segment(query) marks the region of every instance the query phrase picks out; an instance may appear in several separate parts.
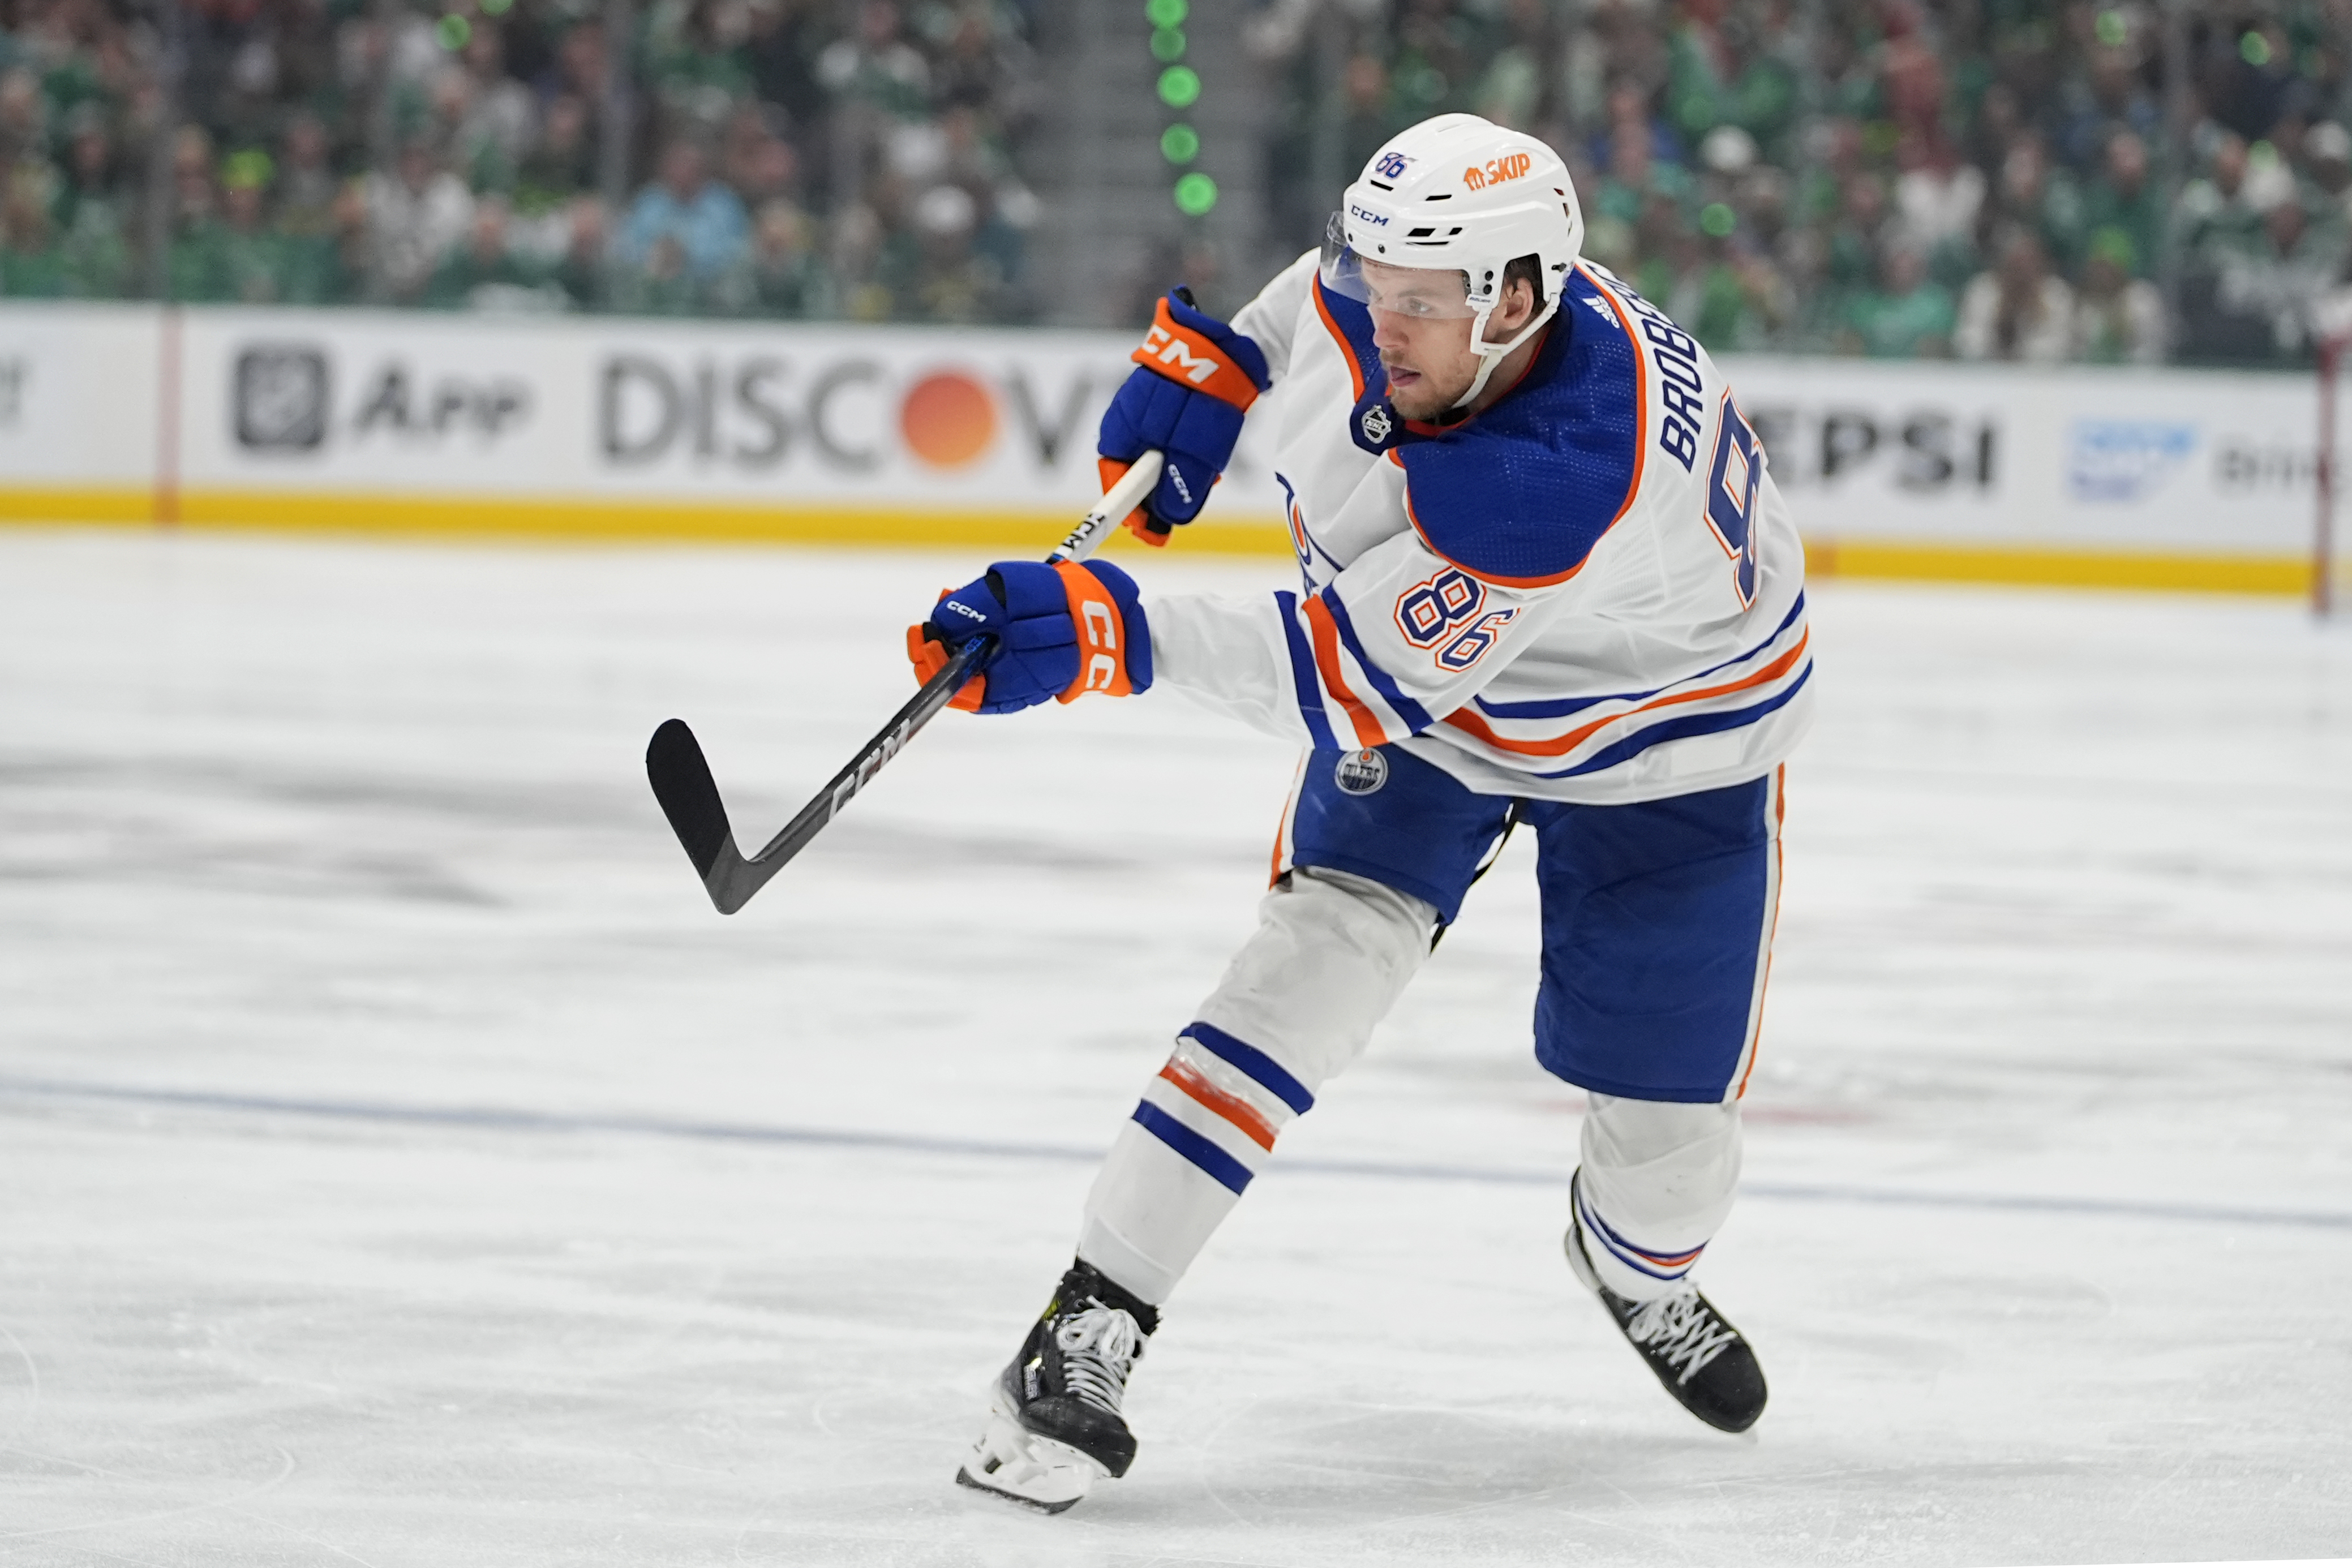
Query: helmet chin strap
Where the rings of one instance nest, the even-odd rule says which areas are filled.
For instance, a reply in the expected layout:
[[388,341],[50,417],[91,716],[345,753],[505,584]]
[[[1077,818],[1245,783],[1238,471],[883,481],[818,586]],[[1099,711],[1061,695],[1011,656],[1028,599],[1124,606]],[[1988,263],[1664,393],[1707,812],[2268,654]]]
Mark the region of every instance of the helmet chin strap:
[[1485,342],[1485,329],[1494,307],[1484,308],[1472,320],[1472,347],[1481,361],[1472,382],[1448,413],[1459,413],[1467,409],[1481,393],[1494,371],[1507,357],[1526,342],[1553,317],[1559,306],[1557,296],[1543,307],[1520,331],[1502,344]]

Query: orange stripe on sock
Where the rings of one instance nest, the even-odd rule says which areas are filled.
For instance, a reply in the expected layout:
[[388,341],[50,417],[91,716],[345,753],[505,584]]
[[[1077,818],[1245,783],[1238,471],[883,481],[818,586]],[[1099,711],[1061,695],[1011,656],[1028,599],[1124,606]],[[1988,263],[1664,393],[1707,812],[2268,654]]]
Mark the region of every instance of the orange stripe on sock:
[[1271,1153],[1275,1143],[1275,1130],[1250,1103],[1218,1088],[1191,1065],[1171,1058],[1159,1074],[1192,1098],[1225,1119],[1264,1149]]

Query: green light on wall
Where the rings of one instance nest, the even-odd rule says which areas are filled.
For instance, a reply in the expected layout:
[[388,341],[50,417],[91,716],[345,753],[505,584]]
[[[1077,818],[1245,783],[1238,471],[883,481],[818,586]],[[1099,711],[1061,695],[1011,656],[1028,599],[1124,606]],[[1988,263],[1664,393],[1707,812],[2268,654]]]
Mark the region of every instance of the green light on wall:
[[1202,89],[1201,78],[1190,67],[1171,66],[1160,74],[1157,86],[1158,95],[1163,103],[1177,110],[1188,109],[1200,99]]
[[446,51],[454,53],[464,48],[470,40],[473,29],[468,19],[460,15],[451,14],[443,16],[435,26],[435,34],[439,44]]
[[1207,174],[1193,171],[1183,175],[1176,182],[1173,191],[1174,204],[1187,216],[1197,217],[1205,215],[1216,204],[1219,193],[1215,182]]
[[1201,149],[1201,139],[1197,131],[1190,125],[1180,122],[1170,126],[1163,131],[1160,143],[1161,152],[1168,162],[1178,164],[1189,163],[1198,156]]
[[1157,29],[1171,29],[1181,26],[1189,16],[1188,0],[1148,0],[1145,9],[1147,18]]
[[1184,32],[1178,28],[1158,28],[1151,34],[1150,47],[1154,57],[1164,64],[1181,59],[1186,52],[1187,39]]

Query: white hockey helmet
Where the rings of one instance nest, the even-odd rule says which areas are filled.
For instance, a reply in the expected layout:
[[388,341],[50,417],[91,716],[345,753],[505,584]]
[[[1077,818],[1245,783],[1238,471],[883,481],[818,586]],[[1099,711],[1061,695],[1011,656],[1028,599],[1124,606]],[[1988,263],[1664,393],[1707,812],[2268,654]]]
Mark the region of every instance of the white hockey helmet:
[[[1410,290],[1410,307],[1418,314],[1472,317],[1471,345],[1482,361],[1463,403],[1475,400],[1501,360],[1541,329],[1558,308],[1569,272],[1580,256],[1586,225],[1563,161],[1541,141],[1467,113],[1435,116],[1399,133],[1373,155],[1329,222],[1320,271],[1326,287],[1369,304],[1387,304],[1378,282],[1387,267],[1459,274],[1459,283]],[[1536,317],[1505,343],[1486,342],[1486,319],[1500,300],[1507,263],[1530,254],[1538,258],[1541,298]]]

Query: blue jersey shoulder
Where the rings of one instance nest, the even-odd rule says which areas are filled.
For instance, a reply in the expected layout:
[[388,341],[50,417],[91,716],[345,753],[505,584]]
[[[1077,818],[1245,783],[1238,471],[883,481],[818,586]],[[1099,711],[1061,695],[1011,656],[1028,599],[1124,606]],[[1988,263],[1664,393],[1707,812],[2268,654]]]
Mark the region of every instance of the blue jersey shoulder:
[[1399,446],[1413,520],[1433,550],[1479,576],[1517,582],[1553,582],[1574,573],[1623,510],[1638,480],[1643,417],[1643,361],[1614,302],[1580,268],[1570,272],[1548,339],[1520,385],[1461,428]]

